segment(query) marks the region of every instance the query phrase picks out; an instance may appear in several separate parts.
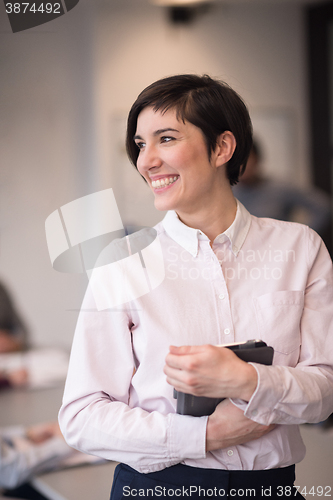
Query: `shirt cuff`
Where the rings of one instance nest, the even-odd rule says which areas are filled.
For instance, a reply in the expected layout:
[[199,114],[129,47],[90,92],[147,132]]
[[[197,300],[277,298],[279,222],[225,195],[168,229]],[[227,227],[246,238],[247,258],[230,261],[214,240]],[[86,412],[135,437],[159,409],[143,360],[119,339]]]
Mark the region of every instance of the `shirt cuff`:
[[170,414],[169,439],[169,451],[171,460],[176,459],[179,461],[186,459],[198,459],[205,458],[206,454],[206,429],[208,418],[208,416],[201,417],[197,417],[175,414]]
[[258,380],[257,387],[248,403],[239,399],[231,399],[232,403],[244,411],[245,416],[254,421],[263,425],[268,425],[271,423],[274,416],[274,408],[277,402],[282,398],[283,392],[283,388],[280,377],[274,377],[273,374],[272,368],[273,367],[255,363],[249,363],[257,370]]

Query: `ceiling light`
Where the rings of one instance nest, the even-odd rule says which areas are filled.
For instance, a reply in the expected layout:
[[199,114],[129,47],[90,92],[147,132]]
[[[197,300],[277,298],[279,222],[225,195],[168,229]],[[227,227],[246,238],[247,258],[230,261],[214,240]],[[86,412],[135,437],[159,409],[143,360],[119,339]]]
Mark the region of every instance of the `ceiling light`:
[[180,25],[189,24],[195,19],[203,14],[205,14],[211,5],[215,0],[150,0],[151,3],[158,6],[166,8],[168,15],[169,22]]

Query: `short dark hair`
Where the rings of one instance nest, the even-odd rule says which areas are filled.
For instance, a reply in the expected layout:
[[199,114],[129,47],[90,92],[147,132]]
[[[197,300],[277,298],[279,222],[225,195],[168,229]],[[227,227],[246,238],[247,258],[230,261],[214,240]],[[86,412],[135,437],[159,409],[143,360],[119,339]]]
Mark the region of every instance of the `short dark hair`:
[[136,132],[138,116],[143,109],[149,106],[153,107],[154,111],[160,110],[164,112],[170,109],[175,109],[178,120],[187,121],[201,129],[206,142],[209,158],[215,149],[218,137],[222,133],[226,131],[232,132],[236,140],[236,148],[232,157],[227,164],[227,175],[231,185],[236,184],[240,174],[244,171],[252,143],[252,123],[246,106],[241,97],[225,82],[213,79],[207,75],[201,76],[190,74],[172,76],[158,80],[143,90],[136,99],[129,113],[127,125],[126,150],[131,161],[136,167],[139,150],[134,141],[134,136]]

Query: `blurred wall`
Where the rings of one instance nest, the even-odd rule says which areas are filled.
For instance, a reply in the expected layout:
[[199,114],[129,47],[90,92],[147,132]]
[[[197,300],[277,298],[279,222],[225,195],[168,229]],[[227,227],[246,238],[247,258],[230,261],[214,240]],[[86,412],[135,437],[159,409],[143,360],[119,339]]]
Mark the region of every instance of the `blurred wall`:
[[52,22],[25,32],[12,34],[4,12],[4,5],[0,4],[0,87],[0,152],[1,164],[0,187],[0,276],[10,287],[31,330],[33,342],[38,345],[70,346],[77,315],[87,282],[85,276],[60,274],[52,269],[45,241],[44,224],[48,215],[65,203],[100,189],[113,187],[124,223],[155,224],[163,216],[154,210],[152,197],[144,183],[128,165],[122,144],[126,114],[137,95],[145,86],[160,77],[182,72],[208,73],[225,80],[243,96],[251,111],[273,109],[289,110],[294,126],[292,139],[294,164],[290,175],[293,180],[304,185],[309,182],[306,97],[305,39],[301,6],[297,3],[256,2],[252,5],[232,2],[228,5],[217,1],[216,6],[188,26],[171,26],[167,21],[164,9],[149,5],[148,0],[81,0],[77,7],[66,15]]
[[91,19],[87,18],[85,9],[80,9],[43,26],[20,33],[12,34],[1,3],[0,78],[1,97],[0,104],[0,157],[1,161],[0,182],[0,278],[8,285],[30,330],[32,341],[37,344],[70,345],[78,308],[83,295],[85,281],[83,276],[60,274],[52,270],[46,244],[44,224],[48,215],[62,205],[94,189],[93,137],[90,133],[93,128],[92,96],[93,92],[91,64],[92,56]]

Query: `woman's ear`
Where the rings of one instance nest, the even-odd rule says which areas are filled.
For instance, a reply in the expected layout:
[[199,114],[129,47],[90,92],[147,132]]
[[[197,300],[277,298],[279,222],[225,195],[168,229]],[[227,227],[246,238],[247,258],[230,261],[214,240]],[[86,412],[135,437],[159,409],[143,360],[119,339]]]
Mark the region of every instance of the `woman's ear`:
[[216,162],[216,166],[221,166],[227,163],[232,157],[236,147],[236,140],[231,131],[226,131],[218,136],[216,149],[215,150]]

